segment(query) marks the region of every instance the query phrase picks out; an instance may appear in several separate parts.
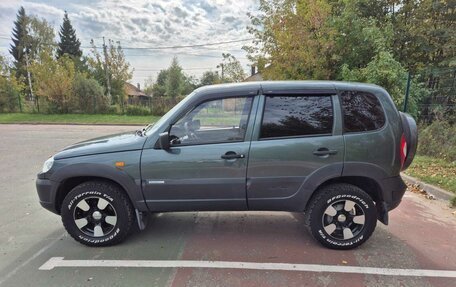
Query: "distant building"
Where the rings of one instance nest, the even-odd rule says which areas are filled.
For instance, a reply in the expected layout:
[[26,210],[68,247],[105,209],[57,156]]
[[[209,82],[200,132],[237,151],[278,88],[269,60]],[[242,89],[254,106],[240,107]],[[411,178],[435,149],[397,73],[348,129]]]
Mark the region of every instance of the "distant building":
[[134,85],[127,82],[126,82],[124,86],[124,90],[128,98],[127,103],[133,105],[141,105],[148,106],[150,103],[152,95],[147,95],[140,89],[140,85],[138,82],[137,86]]
[[251,75],[245,79],[244,78],[244,82],[255,81],[263,81],[263,79],[262,74],[258,71],[257,71],[255,66],[251,66]]

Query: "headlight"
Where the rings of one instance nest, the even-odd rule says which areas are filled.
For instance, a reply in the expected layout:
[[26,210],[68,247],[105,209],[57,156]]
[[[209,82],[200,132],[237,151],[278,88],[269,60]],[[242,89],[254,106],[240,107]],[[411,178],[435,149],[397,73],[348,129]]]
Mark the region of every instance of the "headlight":
[[44,162],[42,169],[42,173],[46,173],[47,172],[52,168],[54,162],[54,158],[52,157],[50,158]]

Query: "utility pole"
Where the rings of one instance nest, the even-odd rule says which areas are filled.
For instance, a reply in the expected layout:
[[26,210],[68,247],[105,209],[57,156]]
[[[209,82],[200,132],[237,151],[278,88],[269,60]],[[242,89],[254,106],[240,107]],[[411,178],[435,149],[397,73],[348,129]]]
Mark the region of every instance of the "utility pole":
[[218,65],[217,68],[221,68],[221,79],[223,83],[224,80],[224,64],[222,63]]
[[111,93],[111,86],[109,73],[108,69],[108,65],[107,63],[108,59],[107,48],[105,43],[105,39],[103,36],[103,43],[104,61],[104,67],[106,78],[107,91],[107,95],[110,101],[112,102]]

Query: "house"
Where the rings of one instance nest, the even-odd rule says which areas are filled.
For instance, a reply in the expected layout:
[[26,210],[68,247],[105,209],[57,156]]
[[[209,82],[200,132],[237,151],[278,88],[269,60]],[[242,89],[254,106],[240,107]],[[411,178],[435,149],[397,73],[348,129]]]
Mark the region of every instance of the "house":
[[256,67],[252,65],[251,68],[251,75],[245,79],[244,78],[244,82],[257,81],[263,81],[263,79],[262,74],[258,71],[256,71]]
[[137,86],[127,82],[125,82],[124,89],[125,93],[127,96],[127,103],[131,105],[140,105],[149,106],[152,96],[148,95],[147,95],[140,89],[140,85],[138,82]]

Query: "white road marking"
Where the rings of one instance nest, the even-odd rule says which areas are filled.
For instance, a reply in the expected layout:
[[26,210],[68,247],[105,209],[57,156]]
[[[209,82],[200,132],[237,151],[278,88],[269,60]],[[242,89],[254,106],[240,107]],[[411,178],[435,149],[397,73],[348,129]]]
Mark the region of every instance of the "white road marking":
[[182,260],[63,260],[65,257],[52,257],[39,268],[39,270],[51,270],[58,267],[127,267],[154,268],[205,268],[228,269],[270,270],[298,271],[313,272],[338,273],[346,273],[367,274],[393,276],[435,277],[456,278],[456,271],[450,270],[403,269],[351,266],[328,265],[306,264],[274,263],[239,262],[223,261],[204,261]]
[[21,269],[39,256],[46,251],[53,245],[61,239],[65,234],[61,234],[63,235],[59,236],[53,240],[34,254],[11,271],[2,278],[0,278],[0,285],[1,285],[7,280],[14,275]]

